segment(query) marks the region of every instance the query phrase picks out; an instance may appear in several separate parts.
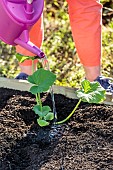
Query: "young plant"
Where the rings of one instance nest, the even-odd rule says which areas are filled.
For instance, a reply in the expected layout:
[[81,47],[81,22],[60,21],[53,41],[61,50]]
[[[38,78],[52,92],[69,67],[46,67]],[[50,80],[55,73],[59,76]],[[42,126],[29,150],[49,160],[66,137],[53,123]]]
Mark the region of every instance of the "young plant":
[[53,84],[56,79],[56,75],[52,73],[52,72],[48,70],[43,70],[45,69],[41,68],[39,69],[32,74],[33,75],[28,76],[28,82],[29,82],[34,85],[30,88],[30,92],[36,96],[36,100],[37,104],[35,105],[33,109],[36,115],[38,115],[37,122],[40,126],[45,126],[49,125],[49,121],[53,120],[54,118],[54,114],[55,113],[51,112],[51,108],[48,106],[43,106],[42,103],[40,95],[43,92],[47,92],[49,89]]
[[97,103],[95,104],[102,103],[105,99],[105,89],[97,82],[90,82],[87,80],[83,80],[81,83],[81,89],[77,90],[76,92],[77,96],[79,99],[79,100],[75,107],[69,115],[68,117],[61,121],[55,123],[57,124],[61,124],[65,122],[73,115],[75,111],[78,107],[80,105],[81,101],[91,103]]

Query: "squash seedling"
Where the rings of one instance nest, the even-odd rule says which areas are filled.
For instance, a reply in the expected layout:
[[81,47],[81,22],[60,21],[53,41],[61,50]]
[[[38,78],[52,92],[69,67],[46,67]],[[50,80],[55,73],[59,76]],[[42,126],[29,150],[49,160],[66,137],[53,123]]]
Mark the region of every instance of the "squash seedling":
[[61,124],[65,122],[70,119],[70,118],[74,113],[82,101],[85,102],[98,104],[103,102],[105,99],[105,89],[97,82],[90,82],[87,80],[83,80],[81,83],[81,89],[78,90],[77,89],[76,94],[79,99],[78,103],[76,105],[72,111],[72,112],[69,114],[70,115],[63,120],[55,123],[57,124]]
[[[28,56],[24,56],[20,54],[16,54],[16,57],[20,63],[24,62],[26,60],[32,60],[32,75],[28,76],[28,82],[34,85],[30,88],[30,92],[36,96],[36,100],[37,104],[35,105],[33,109],[36,115],[38,115],[37,122],[40,126],[45,126],[49,125],[50,121],[54,119],[54,114],[55,113],[51,112],[51,108],[48,106],[42,106],[42,103],[40,95],[43,92],[47,92],[53,84],[56,79],[56,75],[51,72],[51,71],[43,69],[44,68],[39,68],[38,70],[34,72],[34,60],[39,58],[37,57],[39,56],[32,57]],[[45,60],[41,60],[43,61],[43,66],[44,64],[47,68],[48,70],[48,63],[46,57]]]
[[36,115],[38,115],[37,122],[40,126],[45,126],[49,125],[49,121],[53,120],[54,118],[54,114],[55,113],[51,112],[51,108],[48,106],[42,106],[42,102],[40,97],[40,93],[45,92],[47,92],[49,89],[53,84],[56,79],[56,75],[52,73],[52,72],[48,70],[43,70],[45,69],[41,68],[39,69],[32,74],[33,75],[28,76],[28,82],[29,82],[34,85],[30,88],[30,92],[36,96],[36,100],[37,104],[35,105],[33,109]]

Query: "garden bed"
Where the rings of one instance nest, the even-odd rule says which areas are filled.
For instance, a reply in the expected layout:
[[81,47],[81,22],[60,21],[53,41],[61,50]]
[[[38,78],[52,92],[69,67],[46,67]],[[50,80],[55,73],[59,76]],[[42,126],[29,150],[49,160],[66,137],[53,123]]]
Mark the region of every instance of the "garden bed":
[[[36,118],[34,113],[32,110],[33,106],[36,104],[35,97],[28,92],[30,84],[8,79],[2,78],[0,80],[0,170],[113,170],[113,114],[112,97],[108,93],[107,100],[101,105],[97,105],[85,103],[81,103],[81,104],[75,113],[69,121],[62,125],[57,127],[57,135],[50,139],[50,135],[53,130],[51,126],[40,128],[36,123]],[[72,110],[76,104],[78,100],[75,94],[73,89],[69,88],[60,87],[54,86],[55,97],[56,107],[58,115],[58,120],[64,119]],[[52,107],[51,97],[50,94],[42,94],[42,98],[44,106],[46,104]]]

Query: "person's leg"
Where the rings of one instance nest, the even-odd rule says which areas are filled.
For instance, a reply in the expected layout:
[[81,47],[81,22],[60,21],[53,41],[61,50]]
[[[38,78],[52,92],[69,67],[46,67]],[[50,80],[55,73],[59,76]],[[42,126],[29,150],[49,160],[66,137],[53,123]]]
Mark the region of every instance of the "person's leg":
[[[42,16],[32,28],[29,34],[30,38],[30,41],[40,48],[43,40],[43,19]],[[32,62],[31,60],[27,60],[22,63],[19,63],[20,68],[22,73],[27,73],[25,74],[31,75],[32,73]],[[30,56],[34,56],[36,55],[18,45],[16,47],[16,52],[22,54],[20,55]],[[35,60],[34,63],[34,70],[36,70],[37,60]]]
[[67,0],[69,9],[69,14],[73,37],[75,44],[80,60],[83,65],[86,76],[86,78],[90,81],[92,81],[96,79],[100,74],[101,54],[101,30],[102,10],[102,5],[101,5],[99,0]]

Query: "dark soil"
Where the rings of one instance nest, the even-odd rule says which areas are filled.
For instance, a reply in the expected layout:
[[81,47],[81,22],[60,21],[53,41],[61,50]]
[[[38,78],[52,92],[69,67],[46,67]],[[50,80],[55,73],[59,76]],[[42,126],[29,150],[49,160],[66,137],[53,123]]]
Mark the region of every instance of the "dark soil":
[[[58,134],[52,139],[50,135],[53,130],[51,126],[42,128],[36,124],[36,117],[32,109],[35,104],[35,100],[34,96],[27,92],[22,92],[14,90],[8,89],[0,88],[0,170],[113,170],[113,107],[104,105],[94,105],[82,103],[79,108],[68,122],[60,127],[56,127]],[[64,119],[72,110],[77,102],[77,100],[69,99],[62,95],[55,95],[56,106],[58,115],[58,120]],[[52,107],[51,96],[49,95],[42,95],[43,105],[47,104]]]

